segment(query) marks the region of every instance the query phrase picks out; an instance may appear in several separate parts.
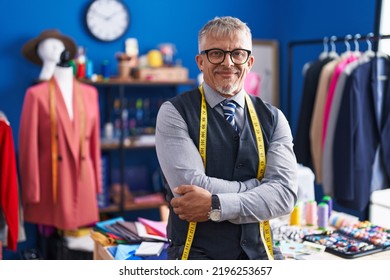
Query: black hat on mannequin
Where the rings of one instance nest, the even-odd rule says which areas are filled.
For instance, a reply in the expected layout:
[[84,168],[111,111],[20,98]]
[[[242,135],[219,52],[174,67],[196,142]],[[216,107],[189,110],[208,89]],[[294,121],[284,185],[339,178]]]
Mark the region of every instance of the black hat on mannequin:
[[50,30],[45,30],[41,32],[39,36],[27,42],[22,48],[22,54],[29,60],[36,64],[41,65],[43,63],[41,59],[38,55],[37,50],[39,43],[46,39],[50,38],[54,38],[59,40],[63,42],[66,50],[68,50],[70,54],[70,58],[73,59],[76,54],[77,48],[76,44],[72,38],[61,34],[59,30],[53,29],[48,29]]

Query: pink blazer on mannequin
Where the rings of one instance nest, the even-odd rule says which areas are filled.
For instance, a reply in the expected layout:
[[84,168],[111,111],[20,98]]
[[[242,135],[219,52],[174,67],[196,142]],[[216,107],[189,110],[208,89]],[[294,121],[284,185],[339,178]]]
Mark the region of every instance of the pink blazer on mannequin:
[[[74,87],[79,86],[83,100],[86,124],[85,133],[85,158],[80,160],[80,118],[77,99],[73,92],[73,121],[69,117],[65,103],[57,83],[55,83],[56,93],[56,108],[58,123],[58,167],[57,202],[53,200],[51,132],[49,96],[49,82],[43,82],[28,88],[24,101],[19,132],[19,159],[22,197],[25,221],[45,225],[50,225],[62,230],[73,229],[94,223],[99,220],[99,213],[97,203],[97,194],[101,192],[100,165],[101,160],[100,145],[100,119],[97,89],[92,86],[74,80]],[[83,167],[81,172],[81,160]]]

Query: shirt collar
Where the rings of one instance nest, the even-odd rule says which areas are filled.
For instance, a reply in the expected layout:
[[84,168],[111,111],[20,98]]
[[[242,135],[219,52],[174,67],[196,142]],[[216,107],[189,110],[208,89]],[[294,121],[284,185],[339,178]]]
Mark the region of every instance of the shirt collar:
[[[209,105],[213,108],[218,105],[226,99],[217,92],[215,91],[209,86],[204,82],[203,83],[203,87],[206,100]],[[244,89],[241,89],[239,93],[238,93],[234,96],[228,99],[233,100],[242,108],[246,107],[245,106],[245,93],[246,93]]]

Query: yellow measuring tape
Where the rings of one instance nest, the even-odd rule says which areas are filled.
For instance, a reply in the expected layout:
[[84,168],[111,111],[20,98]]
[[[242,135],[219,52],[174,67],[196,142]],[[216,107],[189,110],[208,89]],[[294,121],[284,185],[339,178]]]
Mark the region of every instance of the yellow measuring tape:
[[[245,97],[252,123],[254,127],[259,158],[259,163],[257,177],[260,181],[263,177],[265,172],[266,160],[264,144],[260,123],[259,121],[252,102],[248,94],[245,94]],[[265,247],[269,261],[274,259],[273,248],[271,233],[270,225],[268,220],[266,221],[262,221],[259,223],[260,227],[260,232],[261,238],[263,242],[266,246]]]
[[[57,125],[56,100],[56,95],[54,78],[49,79],[49,93],[50,113],[51,135],[51,143],[52,165],[52,179],[53,199],[54,205],[57,201],[58,183],[58,130]],[[85,158],[85,144],[86,122],[86,115],[83,100],[79,88],[79,84],[76,82],[75,87],[76,90],[75,95],[76,95],[79,113],[80,125],[80,159],[79,157],[80,165],[80,176],[82,176],[83,170],[83,161]]]
[[[252,102],[248,94],[245,94],[245,97],[249,112],[252,123],[253,124],[255,133],[257,146],[259,153],[259,164],[258,168],[257,177],[260,181],[263,178],[265,170],[266,162],[265,151],[262,133],[260,124]],[[204,95],[203,86],[198,86],[202,96],[201,105],[200,130],[199,145],[199,151],[203,162],[206,169],[206,151],[207,129],[207,110],[206,103]],[[274,259],[271,232],[269,221],[263,221],[259,223],[260,236],[263,242],[266,246],[265,247],[269,261]],[[196,226],[196,222],[190,222],[189,225],[186,241],[181,260],[188,260],[190,250],[195,233]]]
[[[200,127],[199,146],[199,150],[205,169],[206,167],[206,152],[207,130],[207,107],[203,92],[203,89],[201,85],[199,88],[202,94],[201,107]],[[194,236],[197,223],[195,222],[190,222],[187,234],[186,242],[184,248],[182,256],[182,260],[187,260],[189,255],[190,250]]]
[[49,82],[49,89],[50,109],[50,113],[51,135],[51,144],[52,166],[52,180],[53,198],[53,202],[56,203],[57,201],[57,186],[58,158],[58,143],[57,136],[58,138],[57,127],[56,102],[55,95],[54,82],[53,77]]

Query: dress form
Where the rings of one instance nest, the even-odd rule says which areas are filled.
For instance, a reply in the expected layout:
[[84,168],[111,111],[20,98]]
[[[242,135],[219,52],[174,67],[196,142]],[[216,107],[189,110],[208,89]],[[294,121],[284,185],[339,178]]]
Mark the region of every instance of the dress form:
[[69,53],[65,50],[61,55],[60,62],[55,66],[53,75],[55,78],[59,87],[65,103],[70,119],[73,120],[73,81],[74,77],[73,74],[73,70],[69,63],[68,57]]
[[[99,211],[96,198],[97,193],[101,192],[101,183],[100,179],[101,169],[100,132],[98,93],[95,87],[77,81],[73,77],[73,120],[69,119],[68,108],[62,94],[65,90],[60,89],[62,83],[56,81],[65,81],[69,85],[72,81],[69,69],[58,64],[57,75],[47,82],[42,82],[29,87],[26,92],[20,119],[19,138],[19,156],[21,184],[23,188],[22,194],[24,205],[24,218],[27,222],[54,227],[59,230],[73,230],[99,221]],[[57,185],[53,184],[53,173],[57,173]],[[50,89],[54,87],[56,98],[52,98],[54,93]],[[48,245],[42,242],[42,246]]]

